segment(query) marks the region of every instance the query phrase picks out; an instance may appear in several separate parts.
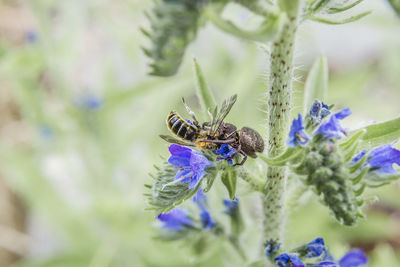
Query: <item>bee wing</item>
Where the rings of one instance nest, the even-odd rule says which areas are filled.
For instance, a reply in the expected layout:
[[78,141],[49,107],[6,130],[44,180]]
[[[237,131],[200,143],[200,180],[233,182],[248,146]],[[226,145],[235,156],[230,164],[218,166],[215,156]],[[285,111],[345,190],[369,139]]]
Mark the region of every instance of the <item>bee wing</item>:
[[166,141],[170,143],[177,144],[185,146],[194,146],[194,145],[188,142],[185,142],[173,137],[169,135],[160,135],[161,138]]
[[232,96],[224,101],[221,108],[215,116],[214,114],[214,120],[212,124],[212,133],[214,133],[218,130],[226,116],[227,116],[237,99],[237,95],[236,94]]

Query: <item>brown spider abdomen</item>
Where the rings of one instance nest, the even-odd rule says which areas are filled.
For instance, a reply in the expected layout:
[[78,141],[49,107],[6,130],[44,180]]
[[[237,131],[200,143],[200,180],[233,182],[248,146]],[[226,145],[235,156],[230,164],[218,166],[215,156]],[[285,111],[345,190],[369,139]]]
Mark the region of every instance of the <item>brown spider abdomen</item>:
[[249,156],[253,158],[257,158],[256,152],[263,152],[264,148],[264,142],[260,134],[254,130],[250,128],[246,127],[244,127],[240,130],[239,135],[239,140],[241,147],[242,150]]

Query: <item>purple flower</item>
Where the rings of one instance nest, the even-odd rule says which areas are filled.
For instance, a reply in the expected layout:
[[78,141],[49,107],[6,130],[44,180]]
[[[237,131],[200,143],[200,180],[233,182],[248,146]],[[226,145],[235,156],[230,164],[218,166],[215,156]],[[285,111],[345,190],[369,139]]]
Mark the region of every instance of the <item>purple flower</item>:
[[215,223],[211,216],[209,212],[205,207],[201,207],[200,219],[202,226],[203,229],[206,230],[210,229],[214,227]]
[[314,101],[309,112],[310,117],[315,121],[318,123],[319,123],[326,117],[331,113],[329,109],[329,106],[317,100],[314,100]]
[[318,129],[316,131],[317,135],[319,133],[323,134],[324,137],[331,138],[339,138],[346,137],[347,133],[344,128],[340,125],[340,120],[344,119],[345,118],[351,114],[351,112],[349,108],[345,108],[340,111],[339,112],[334,114],[330,117],[329,121],[325,123],[320,125]]
[[291,254],[283,253],[274,259],[274,260],[278,267],[305,267],[304,263],[302,262],[296,254]]
[[223,200],[223,203],[226,208],[227,209],[223,212],[226,214],[230,215],[236,212],[237,212],[239,206],[239,202],[238,198],[236,198],[232,200],[226,199]]
[[207,201],[207,197],[203,192],[202,188],[199,188],[199,189],[196,194],[192,199],[193,202],[197,204],[201,211],[200,214],[200,219],[202,226],[202,228],[206,230],[214,227],[215,223],[206,207]]
[[293,120],[292,124],[290,129],[289,136],[286,142],[289,147],[296,147],[298,143],[302,145],[306,144],[309,140],[309,138],[305,132],[304,130],[303,121],[301,114],[298,114],[298,118]]
[[79,97],[75,100],[76,105],[81,108],[84,109],[95,111],[101,108],[103,101],[98,95],[91,93],[87,93]]
[[219,157],[218,156],[217,161],[224,159],[229,163],[227,164],[232,165],[233,163],[232,157],[236,152],[236,150],[228,145],[227,144],[223,144],[219,149],[215,150],[213,150],[213,153],[217,155],[221,155],[223,157]]
[[359,249],[355,249],[350,251],[342,257],[339,261],[339,266],[342,267],[356,267],[360,266],[365,265],[368,263],[368,259],[363,250]]
[[162,222],[163,222],[163,228],[174,231],[180,231],[185,230],[186,226],[194,227],[194,224],[191,219],[188,218],[186,212],[180,209],[176,208],[175,208],[170,211],[164,214],[159,214],[157,218]]
[[394,169],[392,165],[395,164],[400,165],[400,151],[393,147],[391,146],[394,144],[387,144],[376,148],[372,150],[369,154],[370,160],[369,158],[368,162],[371,168],[376,169],[376,172],[379,173],[396,174],[400,173]]
[[306,245],[306,249],[307,253],[306,256],[307,258],[318,257],[322,255],[326,250],[325,244],[323,238],[316,238],[316,239],[310,242]]
[[25,32],[25,40],[29,43],[35,43],[37,41],[38,37],[37,32],[33,30],[29,30]]
[[191,189],[197,186],[206,172],[204,170],[213,164],[201,153],[195,150],[175,144],[172,144],[169,148],[171,155],[167,162],[179,169],[175,177],[175,181],[171,183],[167,184],[168,185],[174,184],[180,182],[189,183],[189,188]]
[[329,261],[323,261],[325,262],[321,262],[316,265],[312,266],[315,267],[339,267],[337,263]]
[[266,245],[265,253],[268,258],[269,258],[279,251],[281,244],[277,242],[277,240],[270,239],[272,240],[267,240]]
[[352,158],[352,162],[355,163],[362,159],[366,154],[367,152],[364,150],[362,151],[358,154]]
[[318,264],[312,267],[357,267],[365,265],[368,263],[368,259],[364,252],[360,249],[355,249],[350,251],[341,258],[338,263],[336,263],[332,260],[333,261],[325,261]]

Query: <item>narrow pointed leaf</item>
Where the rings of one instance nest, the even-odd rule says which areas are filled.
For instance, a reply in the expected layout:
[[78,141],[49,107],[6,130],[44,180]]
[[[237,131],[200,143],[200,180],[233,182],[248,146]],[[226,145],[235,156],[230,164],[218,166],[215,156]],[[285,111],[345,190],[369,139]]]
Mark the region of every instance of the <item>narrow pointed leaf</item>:
[[315,60],[306,80],[305,86],[304,99],[304,105],[303,114],[306,114],[310,108],[314,100],[317,99],[321,101],[326,102],[327,97],[328,93],[328,67],[326,57],[321,56],[316,60]]
[[220,14],[213,9],[207,9],[206,13],[207,17],[215,26],[224,31],[228,33],[237,37],[249,40],[263,42],[269,41],[274,39],[279,33],[284,21],[287,19],[285,14],[280,14],[282,15],[276,17],[272,17],[265,19],[263,23],[257,29],[253,30],[245,30],[240,28],[230,21],[225,19],[221,18]]
[[364,128],[366,132],[362,137],[363,142],[361,145],[362,148],[374,147],[390,143],[396,141],[400,139],[400,116],[398,118],[380,123],[370,125]]
[[263,154],[259,154],[260,158],[269,165],[274,166],[283,166],[290,161],[294,160],[301,155],[302,155],[303,151],[302,149],[294,148],[288,148],[284,153],[274,158],[269,158],[267,155]]
[[365,0],[358,0],[350,4],[345,6],[341,6],[328,8],[327,12],[330,14],[333,14],[342,12],[348,10],[364,1]]
[[372,12],[373,11],[367,11],[357,15],[340,20],[333,20],[326,18],[318,17],[313,15],[309,15],[308,18],[317,22],[328,24],[333,24],[331,25],[340,24],[344,24],[353,22],[358,20],[364,17]]
[[216,105],[216,103],[212,92],[207,83],[205,79],[202,71],[196,59],[194,57],[193,62],[193,67],[196,79],[197,84],[196,82],[197,95],[198,97],[203,110],[203,113],[206,114],[208,110],[213,110]]
[[229,197],[232,201],[234,199],[236,195],[236,191],[237,177],[236,171],[232,170],[226,170],[222,173],[221,177],[221,180],[225,186],[228,192],[229,196]]

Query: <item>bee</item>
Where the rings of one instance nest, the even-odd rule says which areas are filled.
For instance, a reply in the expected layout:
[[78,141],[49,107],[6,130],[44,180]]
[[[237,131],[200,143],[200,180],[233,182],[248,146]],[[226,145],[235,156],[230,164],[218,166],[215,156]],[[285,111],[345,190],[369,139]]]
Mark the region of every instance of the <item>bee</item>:
[[253,158],[257,157],[256,152],[263,152],[264,148],[264,142],[260,134],[256,131],[248,127],[244,127],[238,130],[236,126],[230,123],[225,123],[224,120],[237,100],[237,95],[234,95],[224,101],[220,109],[217,106],[212,113],[208,112],[211,120],[200,124],[194,113],[185,102],[182,97],[183,103],[187,111],[192,118],[192,121],[186,120],[180,115],[176,111],[172,111],[168,114],[166,122],[168,128],[178,139],[174,137],[166,135],[160,135],[160,137],[168,142],[186,146],[191,146],[203,150],[218,150],[224,143],[235,149],[235,153],[228,159],[232,159],[239,154],[243,156],[242,160],[234,165],[243,165],[249,156]]

